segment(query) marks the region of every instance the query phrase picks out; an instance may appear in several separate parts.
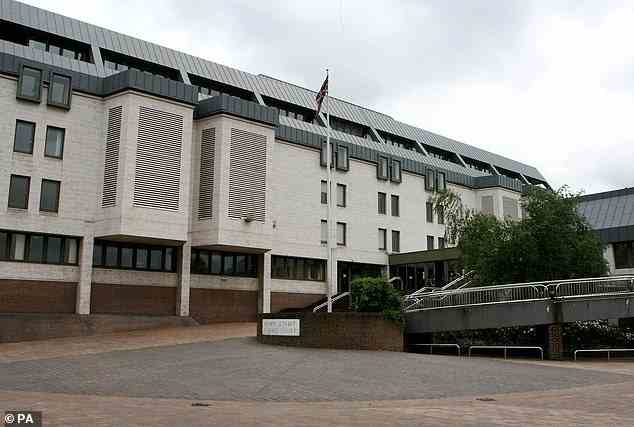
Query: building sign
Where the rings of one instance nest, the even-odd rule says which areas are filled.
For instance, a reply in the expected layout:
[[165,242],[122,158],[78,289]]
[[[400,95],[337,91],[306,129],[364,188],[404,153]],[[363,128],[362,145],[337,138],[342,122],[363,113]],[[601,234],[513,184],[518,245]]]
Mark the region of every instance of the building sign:
[[300,319],[262,319],[262,335],[275,336],[300,336]]

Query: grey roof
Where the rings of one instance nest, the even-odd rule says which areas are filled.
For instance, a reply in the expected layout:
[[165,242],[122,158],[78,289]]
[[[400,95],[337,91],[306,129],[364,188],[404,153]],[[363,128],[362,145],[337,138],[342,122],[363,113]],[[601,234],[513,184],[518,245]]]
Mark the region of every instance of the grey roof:
[[580,197],[579,204],[579,211],[588,221],[594,230],[598,230],[619,227],[634,226],[634,187],[624,189],[588,195]]
[[[172,68],[181,72],[194,74],[226,84],[251,91],[310,109],[315,109],[315,92],[286,82],[262,75],[255,75],[119,33],[73,19],[12,0],[0,0],[0,19],[20,24],[89,44],[93,49],[102,48]],[[541,181],[546,180],[536,168],[478,148],[435,134],[395,120],[390,116],[335,98],[331,98],[330,106],[332,115],[379,130],[407,138],[513,171]],[[100,64],[92,64],[55,55],[5,41],[0,41],[0,51],[86,74],[102,77],[116,72],[105,68]],[[452,170],[459,167],[462,173],[474,174],[478,172],[444,161],[442,167]],[[434,164],[441,161],[427,156],[425,162]],[[381,150],[391,150],[389,145],[382,144]],[[289,126],[299,126],[298,122]]]

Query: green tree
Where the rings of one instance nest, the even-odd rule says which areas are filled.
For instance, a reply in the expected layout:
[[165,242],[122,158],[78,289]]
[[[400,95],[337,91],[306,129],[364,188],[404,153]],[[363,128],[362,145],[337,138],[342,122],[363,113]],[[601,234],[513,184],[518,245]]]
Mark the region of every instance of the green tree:
[[401,296],[398,290],[392,287],[384,278],[365,277],[353,280],[351,284],[351,301],[352,309],[357,312],[382,312],[386,318],[402,324],[403,320],[401,309]]
[[[527,217],[520,220],[499,220],[495,217],[478,213],[461,216],[451,227],[462,253],[465,269],[477,271],[481,285],[487,285],[596,276],[607,274],[607,265],[603,255],[603,246],[584,218],[577,211],[578,195],[571,193],[565,186],[555,192],[532,186],[524,196],[521,202]],[[455,208],[458,218],[465,208]],[[449,206],[462,204],[455,202]],[[444,200],[450,198],[444,195]]]

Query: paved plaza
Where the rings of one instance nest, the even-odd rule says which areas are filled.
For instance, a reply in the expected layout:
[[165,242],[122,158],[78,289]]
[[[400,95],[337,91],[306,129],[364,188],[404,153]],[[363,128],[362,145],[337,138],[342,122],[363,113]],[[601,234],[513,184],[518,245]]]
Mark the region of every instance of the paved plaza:
[[254,340],[255,326],[251,324],[227,324],[66,339],[0,345],[0,408],[43,410],[46,425],[322,425],[325,419],[331,425],[633,425],[634,367],[624,362],[599,363],[535,362],[383,352],[302,349],[260,345]]

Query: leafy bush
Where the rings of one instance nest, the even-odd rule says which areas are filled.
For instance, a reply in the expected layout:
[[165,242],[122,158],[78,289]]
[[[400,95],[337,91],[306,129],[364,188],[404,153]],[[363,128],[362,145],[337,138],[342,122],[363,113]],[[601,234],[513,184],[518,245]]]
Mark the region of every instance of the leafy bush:
[[383,278],[373,278],[367,277],[353,280],[351,284],[351,295],[352,309],[357,312],[380,312],[384,314],[385,318],[403,325],[404,319],[402,314],[400,293],[394,288]]

